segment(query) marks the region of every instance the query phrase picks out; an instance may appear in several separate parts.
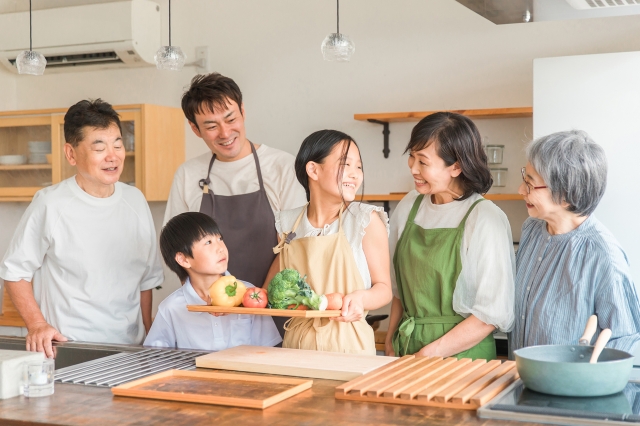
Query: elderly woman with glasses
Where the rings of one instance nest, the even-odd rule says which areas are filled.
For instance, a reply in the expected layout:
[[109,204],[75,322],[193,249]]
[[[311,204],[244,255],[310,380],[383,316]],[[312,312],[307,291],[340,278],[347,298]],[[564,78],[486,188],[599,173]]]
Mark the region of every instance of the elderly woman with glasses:
[[594,314],[598,316],[598,332],[606,328],[612,329],[612,337],[607,346],[629,352],[633,351],[640,338],[640,305],[625,253],[611,233],[592,215],[606,190],[607,162],[604,150],[583,131],[569,131],[555,133],[533,141],[527,148],[527,165],[522,170],[523,181],[518,191],[523,197],[530,217],[524,222],[516,263],[515,325],[509,339],[510,351],[529,346],[553,344],[577,344],[589,317]]

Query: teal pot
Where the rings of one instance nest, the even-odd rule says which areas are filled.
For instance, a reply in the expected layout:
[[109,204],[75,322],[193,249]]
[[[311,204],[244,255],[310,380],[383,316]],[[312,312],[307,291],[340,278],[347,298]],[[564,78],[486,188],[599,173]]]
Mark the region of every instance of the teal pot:
[[591,365],[589,361],[593,350],[593,346],[561,345],[546,345],[527,347],[514,351],[518,372],[526,387],[535,391],[548,394],[562,396],[587,397],[609,395],[622,391],[629,379],[633,366],[633,355],[623,351],[607,348],[603,350],[597,363]]

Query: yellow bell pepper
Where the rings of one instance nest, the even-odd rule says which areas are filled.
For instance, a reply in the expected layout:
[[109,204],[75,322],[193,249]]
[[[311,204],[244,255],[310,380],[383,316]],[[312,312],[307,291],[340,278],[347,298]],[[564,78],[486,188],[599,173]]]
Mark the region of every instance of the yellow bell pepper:
[[246,286],[233,276],[229,275],[220,278],[212,284],[209,291],[212,306],[236,307],[241,305],[244,294],[246,291]]

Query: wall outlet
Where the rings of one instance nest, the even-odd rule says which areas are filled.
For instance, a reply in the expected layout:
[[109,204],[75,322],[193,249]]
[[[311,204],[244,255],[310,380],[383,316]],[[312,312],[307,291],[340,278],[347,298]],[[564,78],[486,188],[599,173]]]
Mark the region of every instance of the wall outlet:
[[197,72],[201,74],[209,73],[209,46],[197,46],[196,49],[195,61]]

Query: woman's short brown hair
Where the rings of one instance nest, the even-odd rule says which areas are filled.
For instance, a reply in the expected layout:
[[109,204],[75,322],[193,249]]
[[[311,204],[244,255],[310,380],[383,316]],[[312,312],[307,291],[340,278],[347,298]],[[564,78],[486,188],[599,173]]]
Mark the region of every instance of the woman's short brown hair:
[[405,152],[415,152],[426,148],[433,143],[436,143],[436,152],[444,161],[446,165],[450,166],[457,162],[462,171],[458,178],[463,190],[463,194],[458,200],[466,199],[475,193],[484,194],[491,188],[493,182],[490,171],[487,165],[487,158],[482,146],[480,133],[472,120],[460,114],[448,112],[439,112],[425,117],[413,128],[410,139]]
[[191,81],[189,89],[183,94],[181,104],[184,113],[187,119],[197,127],[196,114],[201,114],[205,112],[214,112],[215,109],[224,110],[229,107],[228,100],[233,100],[241,109],[242,103],[242,94],[238,86],[233,79],[224,76],[218,73],[212,73],[205,75],[196,75]]

